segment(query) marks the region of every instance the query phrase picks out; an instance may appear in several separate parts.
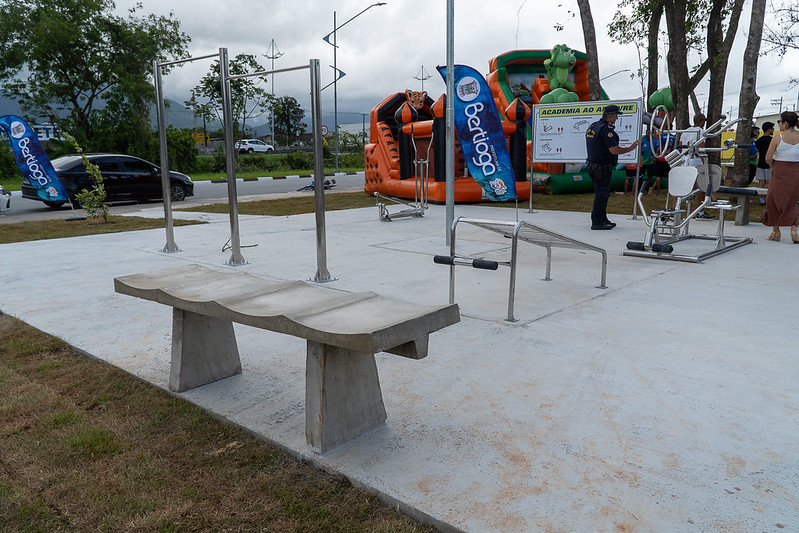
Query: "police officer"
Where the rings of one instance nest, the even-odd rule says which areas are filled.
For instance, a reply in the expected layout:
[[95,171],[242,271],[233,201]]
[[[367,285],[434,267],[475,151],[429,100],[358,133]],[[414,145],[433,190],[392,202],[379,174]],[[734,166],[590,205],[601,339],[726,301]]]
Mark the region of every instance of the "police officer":
[[622,113],[617,105],[608,105],[603,110],[602,118],[590,125],[586,133],[587,163],[587,170],[593,182],[595,195],[591,217],[591,230],[609,230],[617,225],[607,218],[607,204],[610,194],[610,184],[612,171],[618,162],[618,155],[633,151],[640,144],[639,140],[634,141],[629,147],[623,148],[619,146],[619,137],[615,130],[615,123],[618,117]]

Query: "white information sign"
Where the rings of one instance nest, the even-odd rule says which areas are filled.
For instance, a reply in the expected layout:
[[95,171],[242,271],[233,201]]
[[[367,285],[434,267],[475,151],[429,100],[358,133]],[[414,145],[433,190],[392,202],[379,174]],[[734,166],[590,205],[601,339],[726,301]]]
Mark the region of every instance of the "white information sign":
[[[581,163],[586,161],[586,143],[585,134],[590,125],[601,118],[604,107],[611,104],[619,106],[621,112],[615,124],[615,129],[620,139],[619,146],[627,147],[640,137],[642,118],[642,99],[629,100],[579,102],[564,104],[544,104],[532,106],[532,161],[537,162],[564,162]],[[638,161],[640,148],[618,157],[619,163],[634,163]]]

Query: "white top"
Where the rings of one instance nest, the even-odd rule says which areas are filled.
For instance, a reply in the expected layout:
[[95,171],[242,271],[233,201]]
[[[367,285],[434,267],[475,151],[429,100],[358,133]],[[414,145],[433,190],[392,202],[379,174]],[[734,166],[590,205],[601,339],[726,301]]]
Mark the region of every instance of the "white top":
[[799,162],[799,143],[795,144],[791,144],[781,139],[774,153],[774,161],[793,162]]

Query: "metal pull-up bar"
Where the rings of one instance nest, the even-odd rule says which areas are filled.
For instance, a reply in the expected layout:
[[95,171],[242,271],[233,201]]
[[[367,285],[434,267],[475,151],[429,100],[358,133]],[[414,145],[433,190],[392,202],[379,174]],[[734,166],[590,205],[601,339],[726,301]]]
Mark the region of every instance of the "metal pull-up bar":
[[153,61],[155,94],[157,103],[156,110],[159,135],[159,152],[161,171],[162,190],[166,235],[166,243],[162,251],[167,252],[180,251],[174,240],[173,219],[172,215],[168,157],[166,131],[165,109],[162,82],[162,67],[200,60],[219,56],[216,54],[206,55],[160,63],[156,60]]
[[[324,187],[324,169],[322,145],[321,100],[321,89],[319,88],[320,70],[318,59],[311,59],[307,65],[236,75],[230,75],[227,71],[227,57],[225,56],[225,70],[223,76],[223,94],[225,98],[224,104],[228,109],[231,105],[230,92],[230,80],[309,69],[310,74],[312,127],[314,154],[314,184],[315,206],[317,261],[317,270],[313,280],[317,282],[324,282],[333,280],[327,268]],[[228,182],[230,192],[231,217],[233,212],[235,199],[235,177],[233,169],[233,157],[232,120],[229,135],[227,129],[225,133],[226,152],[228,156]],[[235,264],[235,257],[231,257],[231,264]],[[238,245],[236,241],[231,241],[234,246]],[[236,235],[238,230],[236,225]]]
[[174,241],[171,205],[169,190],[168,159],[164,103],[161,78],[161,68],[165,66],[214,57],[218,57],[220,61],[220,74],[223,103],[223,124],[225,136],[226,167],[231,230],[231,246],[232,254],[228,264],[233,265],[245,264],[246,260],[242,257],[239,233],[233,133],[232,101],[230,85],[230,80],[308,69],[310,74],[312,126],[314,158],[314,183],[316,228],[317,270],[313,280],[317,282],[324,282],[333,280],[327,268],[324,187],[324,172],[322,140],[320,73],[319,59],[311,59],[308,65],[237,75],[230,75],[227,48],[220,48],[219,53],[162,63],[154,60],[155,83],[156,95],[158,102],[157,108],[164,203],[167,237],[167,243],[163,251],[179,251]]

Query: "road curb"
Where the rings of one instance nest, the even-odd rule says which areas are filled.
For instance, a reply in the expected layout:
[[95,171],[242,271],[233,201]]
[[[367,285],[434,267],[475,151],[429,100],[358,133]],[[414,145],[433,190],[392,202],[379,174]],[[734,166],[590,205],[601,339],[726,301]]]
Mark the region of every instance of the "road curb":
[[[269,176],[264,177],[244,178],[237,178],[236,182],[242,182],[269,181],[274,180],[283,180],[300,179],[313,178],[313,175],[309,174],[305,174],[301,175]],[[325,174],[325,178],[354,175],[365,175],[364,170],[359,172],[341,172],[329,174]],[[211,183],[227,183],[227,179],[222,177],[223,178],[208,180],[202,180]]]

